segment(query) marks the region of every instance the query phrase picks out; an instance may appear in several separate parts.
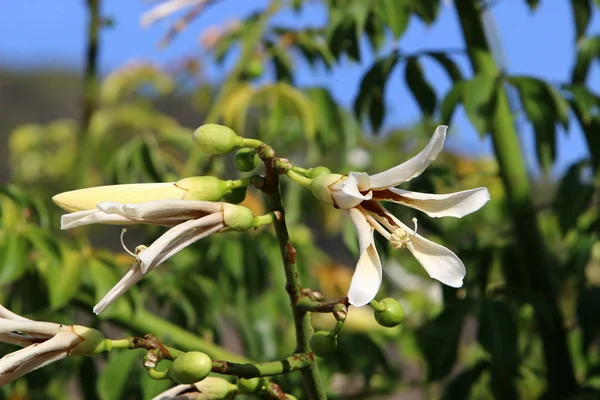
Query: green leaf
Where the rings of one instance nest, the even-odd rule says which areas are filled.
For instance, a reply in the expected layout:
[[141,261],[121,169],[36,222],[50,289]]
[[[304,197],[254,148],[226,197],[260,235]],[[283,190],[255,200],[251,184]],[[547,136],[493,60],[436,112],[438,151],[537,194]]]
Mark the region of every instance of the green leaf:
[[97,390],[99,395],[102,400],[113,400],[122,398],[128,381],[128,377],[132,369],[136,362],[141,362],[143,356],[141,352],[128,350],[111,351],[108,362],[104,367],[99,377]]
[[323,148],[328,148],[345,141],[343,131],[339,129],[342,125],[341,114],[337,104],[328,89],[322,88],[310,88],[305,90],[316,110],[319,110],[317,114],[317,139]]
[[469,399],[472,386],[478,381],[484,371],[485,372],[490,366],[490,361],[484,360],[463,371],[454,378],[447,385],[442,400]]
[[600,117],[600,97],[591,92],[584,84],[578,84],[574,85],[568,85],[563,87],[571,93],[572,97],[570,104],[574,112],[580,115],[583,123],[586,124],[590,123],[595,116]]
[[335,58],[339,58],[342,54],[346,54],[351,60],[360,61],[360,52],[358,40],[359,39],[356,34],[357,27],[354,19],[348,17],[346,13],[339,9],[335,9],[330,12],[330,22],[327,31],[327,42],[332,54]]
[[381,4],[374,8],[380,15],[381,20],[390,28],[396,40],[400,38],[403,35],[407,28],[410,20],[411,12],[406,1],[407,0],[381,0]]
[[498,77],[494,75],[478,75],[470,80],[465,82],[463,90],[463,104],[467,115],[478,132],[482,135],[489,132],[492,119],[496,104]]
[[363,77],[361,83],[358,94],[354,102],[354,113],[360,118],[366,113],[368,113],[370,122],[374,131],[378,131],[382,123],[385,114],[384,97],[385,88],[389,75],[399,60],[399,56],[397,52],[393,52],[385,58],[377,60],[371,68]]
[[430,117],[435,110],[437,102],[437,97],[435,92],[430,84],[424,77],[422,67],[418,58],[414,57],[407,58],[405,73],[405,79],[408,86],[416,100],[421,110],[425,116]]
[[591,8],[589,0],[571,0],[571,4],[574,18],[575,22],[576,34],[576,39],[580,39],[585,33],[587,27],[589,23],[591,16]]
[[421,20],[428,25],[431,25],[436,19],[439,13],[440,0],[408,0],[408,5]]
[[59,263],[54,262],[50,263],[46,279],[48,285],[50,306],[54,310],[58,309],[66,305],[80,290],[81,274],[81,265],[82,257],[78,252],[62,247],[62,261]]
[[432,381],[441,379],[448,375],[455,363],[457,356],[458,346],[462,329],[463,321],[469,309],[467,301],[462,301],[445,308],[437,317],[432,320],[427,322],[418,332],[418,343],[428,364],[428,380]]
[[463,101],[463,94],[465,86],[465,82],[460,81],[455,83],[451,90],[448,92],[441,103],[440,110],[440,115],[441,123],[447,125],[449,124],[451,120],[457,105]]
[[28,252],[28,244],[26,239],[23,235],[13,233],[5,236],[3,243],[0,241],[0,285],[7,285],[19,279],[25,272],[28,266],[27,260]]
[[494,300],[484,300],[482,304],[480,316],[479,320],[480,324],[478,335],[478,340],[489,353],[492,357],[491,371],[492,383],[492,389],[497,398],[519,398],[514,382],[517,375],[519,362],[517,338],[518,336],[518,330],[513,311],[507,302]]
[[354,21],[356,35],[357,39],[361,37],[364,31],[367,19],[373,5],[373,0],[351,0],[346,2],[345,8],[349,15]]
[[577,56],[574,68],[573,67],[571,78],[572,83],[584,83],[586,81],[591,63],[594,59],[600,57],[600,36],[594,36],[592,37],[586,37],[579,40],[577,44]]
[[594,187],[590,184],[582,181],[582,177],[584,170],[587,166],[587,162],[578,162],[571,165],[560,182],[556,195],[554,206],[562,232],[565,234],[576,225],[578,217],[591,206],[591,202],[594,194]]
[[519,93],[520,99],[527,117],[532,124],[535,132],[536,140],[536,147],[538,159],[541,166],[544,171],[548,172],[556,156],[556,123],[561,123],[566,130],[568,127],[568,112],[569,108],[568,104],[556,90],[552,86],[545,82],[536,78],[521,76],[507,78],[507,82],[515,86]]
[[463,80],[463,76],[460,69],[452,59],[442,52],[429,52],[425,54],[431,57],[440,64],[441,67],[445,69],[446,72],[452,81],[455,82]]
[[526,0],[526,2],[528,5],[530,9],[530,11],[533,11],[539,6],[540,0]]

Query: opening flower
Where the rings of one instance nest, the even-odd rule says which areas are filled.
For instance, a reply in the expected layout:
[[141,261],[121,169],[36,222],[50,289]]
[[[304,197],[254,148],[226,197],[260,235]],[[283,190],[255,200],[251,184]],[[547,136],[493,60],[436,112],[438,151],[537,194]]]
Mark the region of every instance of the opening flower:
[[93,355],[105,350],[106,341],[100,332],[83,326],[34,321],[20,316],[0,305],[0,341],[20,346],[23,348],[0,358],[0,386],[5,385],[26,374],[37,369],[71,355]]
[[259,219],[254,216],[250,210],[244,207],[227,203],[190,200],[158,200],[134,204],[127,204],[116,202],[103,202],[98,204],[95,209],[79,211],[64,215],[61,219],[61,230],[97,223],[124,225],[137,224],[154,224],[171,227],[168,231],[148,247],[137,246],[135,253],[128,251],[136,259],[135,263],[127,273],[105,296],[94,308],[94,313],[99,314],[145,275],[153,270],[169,258],[191,244],[214,233],[226,230],[234,230],[241,231],[256,227],[260,224]]
[[417,233],[417,222],[414,218],[414,229],[409,228],[382,206],[381,202],[389,201],[419,210],[432,217],[453,217],[460,218],[481,208],[490,198],[489,192],[485,187],[447,194],[432,194],[413,192],[394,187],[418,176],[437,158],[443,147],[447,130],[447,126],[438,126],[427,146],[413,158],[386,171],[372,175],[362,172],[352,172],[347,175],[333,174],[323,174],[314,179],[311,188],[316,197],[341,209],[350,217],[358,233],[360,255],[348,294],[350,303],[356,306],[362,306],[370,302],[378,292],[382,278],[381,262],[374,244],[373,231],[377,230],[397,249],[407,248],[415,257],[431,277],[449,286],[461,288],[466,271],[462,261],[450,250],[426,239]]

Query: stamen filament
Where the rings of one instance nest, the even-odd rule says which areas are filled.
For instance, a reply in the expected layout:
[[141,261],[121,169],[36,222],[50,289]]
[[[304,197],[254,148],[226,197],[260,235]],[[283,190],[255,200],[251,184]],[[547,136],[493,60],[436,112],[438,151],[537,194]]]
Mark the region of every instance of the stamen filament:
[[127,253],[135,258],[137,258],[137,254],[129,250],[126,246],[124,242],[124,235],[127,231],[126,227],[125,229],[124,227],[121,232],[120,238],[121,242],[123,248]]

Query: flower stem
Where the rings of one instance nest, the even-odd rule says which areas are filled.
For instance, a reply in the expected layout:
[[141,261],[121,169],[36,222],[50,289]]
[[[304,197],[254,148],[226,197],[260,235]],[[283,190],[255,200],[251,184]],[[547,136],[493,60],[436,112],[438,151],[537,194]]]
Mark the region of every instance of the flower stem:
[[295,182],[300,184],[306,187],[310,187],[311,183],[312,183],[312,179],[311,179],[299,174],[293,170],[289,169],[286,173],[287,176]]
[[[502,85],[498,85],[497,102],[492,117],[491,133],[494,151],[500,167],[501,176],[508,200],[516,238],[516,244],[520,251],[522,265],[528,277],[523,289],[530,295],[531,303],[534,308],[538,327],[542,340],[547,371],[548,393],[552,393],[552,398],[565,398],[577,391],[577,384],[569,351],[562,316],[556,300],[555,284],[548,268],[546,248],[539,230],[536,214],[533,205],[531,188],[521,148],[505,90]],[[471,1],[461,1],[455,3],[462,31],[468,50],[468,55],[475,74],[498,75],[499,69],[493,56],[485,33],[478,3]]]
[[228,375],[234,375],[239,377],[248,378],[272,376],[288,373],[311,367],[314,363],[314,357],[313,353],[297,353],[283,360],[263,363],[249,363],[241,364],[217,360],[213,361],[212,372]]
[[[290,241],[285,216],[280,190],[279,175],[273,167],[276,161],[272,149],[263,148],[259,149],[259,154],[265,163],[266,173],[263,190],[267,198],[270,208],[278,217],[274,222],[275,231],[283,260],[287,284],[286,288],[291,301],[292,310],[294,318],[297,345],[295,353],[312,353],[309,343],[310,337],[314,334],[309,315],[303,308],[297,306],[299,300],[303,297],[303,293],[296,264],[296,250]],[[312,400],[326,400],[326,393],[318,369],[317,363],[313,361],[311,366],[301,371],[305,387],[308,393],[308,398]]]
[[256,148],[264,144],[262,141],[256,139],[248,138],[243,138],[243,147],[252,148]]

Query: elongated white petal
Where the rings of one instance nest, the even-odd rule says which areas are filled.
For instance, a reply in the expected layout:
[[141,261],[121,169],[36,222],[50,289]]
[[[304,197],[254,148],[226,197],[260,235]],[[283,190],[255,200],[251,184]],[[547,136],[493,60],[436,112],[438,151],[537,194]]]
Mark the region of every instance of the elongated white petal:
[[187,221],[179,224],[169,230],[158,239],[150,246],[137,255],[140,262],[141,271],[145,274],[149,271],[155,268],[170,257],[196,241],[224,229],[223,216],[221,212],[197,219]]
[[358,307],[368,304],[376,295],[380,287],[382,279],[382,269],[380,260],[374,243],[373,234],[373,229],[361,211],[357,209],[351,209],[346,212],[350,217],[356,229],[359,241],[360,255],[351,283],[348,295],[349,303]]
[[42,354],[34,358],[20,364],[14,369],[7,370],[5,373],[0,373],[0,387],[5,385],[29,373],[68,356],[68,351],[64,350],[56,350],[58,351],[53,351]]
[[[4,380],[9,382],[27,373],[43,366],[53,361],[57,358],[53,357],[49,360],[43,357],[46,354],[58,352],[62,353],[66,356],[70,350],[80,343],[83,339],[74,333],[70,332],[61,332],[44,342],[36,345],[32,345],[9,354],[0,359],[0,386]],[[30,359],[38,362],[29,363]],[[26,369],[25,367],[24,363],[28,363]]]
[[140,20],[143,27],[147,27],[151,25],[155,22],[177,12],[178,11],[184,8],[195,5],[199,5],[203,3],[208,0],[168,0],[154,7],[149,11],[143,14],[142,15]]
[[131,287],[136,283],[143,278],[144,274],[142,273],[138,261],[132,267],[122,278],[98,303],[93,309],[94,314],[100,314],[105,310],[117,299],[121,296]]
[[465,267],[461,260],[452,251],[417,234],[412,239],[407,245],[407,247],[431,277],[449,286],[457,288],[462,286],[466,271]]
[[19,315],[14,313],[6,308],[4,306],[0,305],[0,318],[4,318],[8,319],[26,321],[30,321],[30,320]]
[[176,386],[175,386],[161,393],[152,399],[153,400],[171,400],[176,399],[178,395],[184,392],[193,388],[195,387],[192,385],[185,384],[181,384]]
[[222,211],[222,203],[205,201],[191,200],[157,200],[157,201],[135,204],[125,204],[121,207],[124,216],[141,221],[147,220],[148,221],[177,217],[188,217],[192,216],[196,218],[200,216],[216,213]]
[[2,333],[0,336],[0,342],[7,343],[24,347],[46,340],[50,337],[41,335],[33,335],[33,336],[16,333]]
[[483,187],[464,191],[446,194],[432,194],[413,192],[395,188],[390,189],[385,192],[380,192],[376,193],[376,199],[387,200],[422,211],[432,217],[447,217],[447,216],[460,218],[478,210],[491,199],[488,189]]
[[27,320],[11,320],[0,318],[0,333],[19,332],[30,334],[38,334],[50,336],[58,334],[61,330],[62,325],[51,322],[47,322]]
[[[334,185],[332,196],[337,206],[341,209],[349,209],[355,207],[363,201],[371,199],[373,195],[369,190],[369,176],[365,173],[361,173],[351,172],[346,179],[338,184]],[[367,191],[364,195],[361,191]]]
[[430,165],[432,161],[436,159],[443,147],[446,135],[447,126],[441,125],[437,127],[428,145],[422,151],[412,158],[405,162],[397,166],[377,174],[370,175],[370,188],[373,190],[389,188],[400,184],[400,183],[409,181],[418,176]]
[[61,215],[61,230],[66,230],[82,226],[99,223],[102,224],[108,224],[125,225],[136,224],[137,222],[123,216],[116,214],[109,214],[97,209],[89,210],[75,212],[68,214]]

